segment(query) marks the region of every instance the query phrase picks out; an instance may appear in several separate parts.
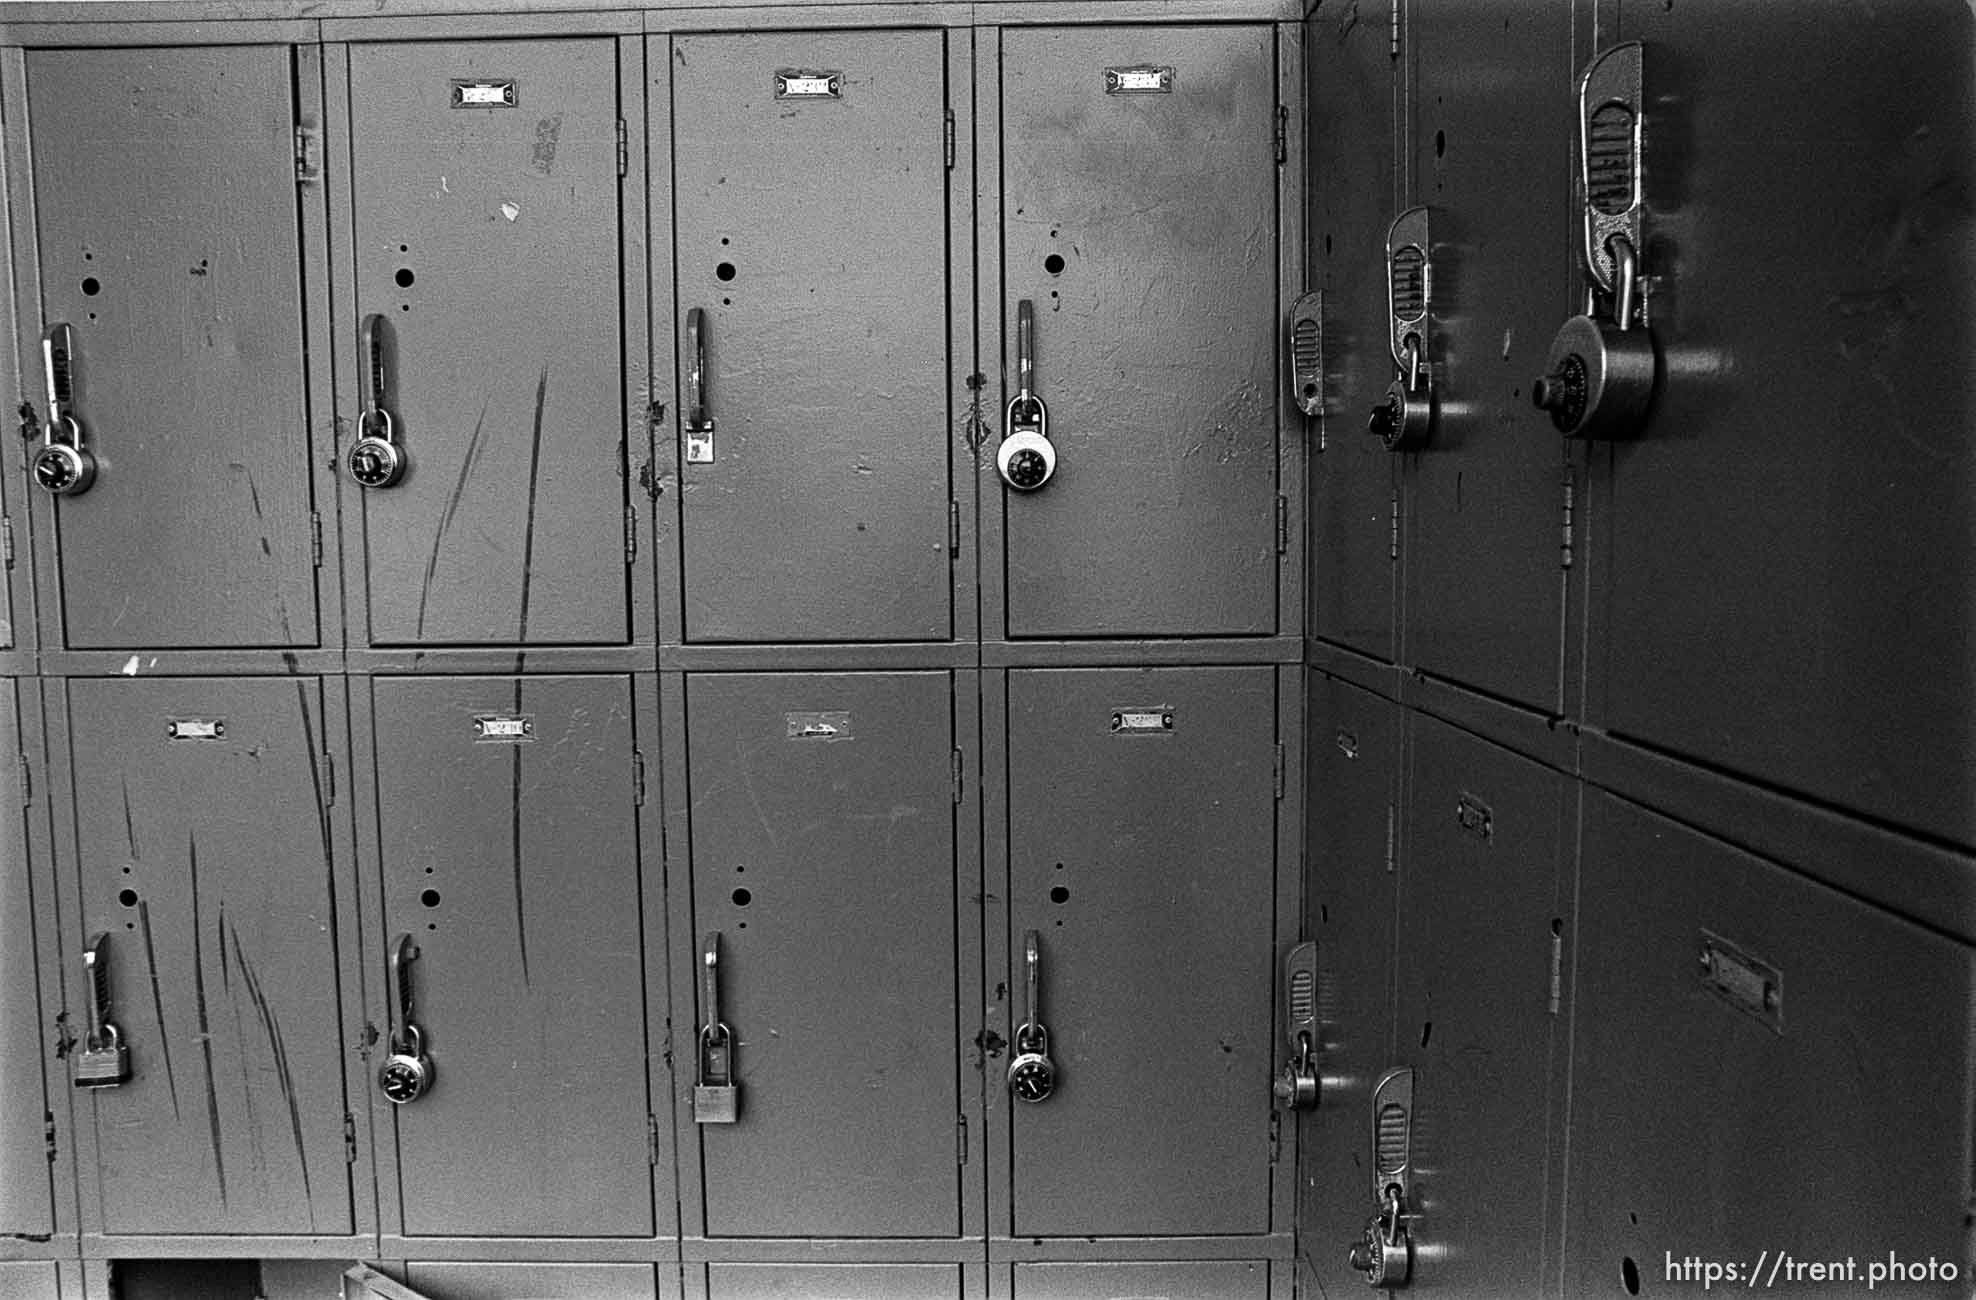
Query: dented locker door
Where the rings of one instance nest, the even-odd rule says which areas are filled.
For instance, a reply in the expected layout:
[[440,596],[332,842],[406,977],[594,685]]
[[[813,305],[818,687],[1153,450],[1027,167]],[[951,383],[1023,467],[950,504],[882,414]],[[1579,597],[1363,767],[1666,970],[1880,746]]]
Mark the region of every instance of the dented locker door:
[[1009,673],[1009,994],[1017,1024],[1023,1015],[1024,932],[1040,934],[1040,1012],[1058,1070],[1055,1094],[1041,1104],[1010,1103],[1016,1236],[1235,1234],[1269,1230],[1270,1096],[1277,1036],[1273,1019],[1275,672],[1265,667],[1021,671]]
[[1299,1114],[1301,1164],[1299,1224],[1307,1255],[1323,1284],[1345,1290],[1361,1283],[1345,1266],[1346,1247],[1358,1238],[1371,1211],[1366,1163],[1372,1146],[1367,1124],[1373,1084],[1392,1063],[1397,889],[1397,814],[1404,712],[1397,704],[1313,671],[1308,699],[1310,793],[1307,812],[1311,848],[1304,935],[1318,944],[1320,1029],[1316,1064],[1322,1081],[1317,1109]]
[[[285,46],[33,51],[26,58],[42,300],[38,320],[24,303],[24,330],[69,324],[73,338],[73,409],[99,469],[92,487],[54,503],[62,644],[72,648],[218,648],[313,645],[318,640],[308,405],[305,394],[291,51]],[[43,360],[38,335],[23,340],[23,392],[45,418]]]
[[[1003,493],[1007,634],[1017,637],[1267,634],[1277,631],[1278,356],[1274,34],[1268,26],[1015,28],[1002,34],[1002,229],[1004,402],[1015,395],[1018,303],[1034,302],[1037,395],[1046,403],[1059,468],[1041,490]],[[1148,93],[1108,93],[1108,74],[1125,90],[1137,83],[1127,72],[1168,87]]]
[[951,1263],[854,1265],[850,1264],[715,1264],[706,1265],[708,1300],[957,1300],[961,1295],[961,1266]]
[[735,1067],[742,1090],[739,1123],[698,1125],[708,1236],[954,1236],[960,1230],[956,1156],[958,1106],[953,687],[943,671],[887,674],[696,674],[686,680],[695,942],[719,932],[719,1015],[735,1037]]
[[[704,365],[706,414],[715,429],[705,459],[693,452],[697,434],[683,434],[680,495],[685,635],[695,641],[929,640],[952,635],[949,504],[946,102],[945,35],[925,31],[684,35],[672,41],[679,367],[683,376]],[[706,313],[698,354],[686,314]],[[695,417],[682,405],[683,431]]]
[[319,679],[109,679],[71,679],[67,693],[80,898],[77,932],[65,943],[71,1021],[84,1015],[87,992],[78,954],[88,937],[102,932],[112,1018],[131,1054],[132,1078],[121,1086],[73,1092],[84,1160],[94,1157],[95,1204],[84,1194],[84,1228],[106,1233],[342,1234],[353,1230],[344,1130],[343,1045],[335,952],[322,690]]
[[646,1236],[655,1230],[647,1138],[648,1078],[631,683],[626,677],[382,678],[372,682],[385,943],[409,934],[419,953],[410,966],[415,1015],[436,1075],[427,1096],[391,1110],[404,1234]]
[[14,795],[21,787],[18,682],[0,679],[0,789],[9,793],[0,803],[0,1236],[43,1237],[53,1232],[53,1191],[43,1117],[54,1113],[46,1095],[41,1044],[45,1027],[54,1021],[54,1010],[43,1008],[35,936],[39,917],[30,876],[22,801]]
[[1017,1263],[1013,1270],[1013,1300],[1264,1300],[1269,1294],[1269,1264],[1258,1261],[1193,1261],[1183,1262]]
[[[1569,779],[1427,716],[1415,713],[1410,726],[1410,784],[1407,796],[1397,949],[1396,1065],[1414,1066],[1412,1211],[1418,1285],[1445,1287],[1464,1296],[1522,1298],[1540,1293],[1552,1105],[1552,1041],[1564,929],[1559,887],[1560,853],[1571,787]],[[1363,1159],[1370,1160],[1373,1128],[1368,1107],[1359,1110]],[[1321,1244],[1327,1259],[1342,1259],[1355,1237]],[[1360,1176],[1366,1216],[1376,1209],[1370,1176]]]
[[[342,322],[353,333],[373,314],[388,323],[386,405],[410,468],[393,487],[344,489],[360,497],[371,644],[624,642],[629,635],[620,255],[616,42],[599,39],[354,46],[350,56],[357,321]],[[355,384],[345,382],[342,397],[356,403]]]
[[[1738,1266],[1739,1273],[1711,1281],[1801,1297],[1878,1293],[1941,1297],[1968,1295],[1968,1203],[1972,1148],[1971,1000],[1976,991],[1976,951],[1599,791],[1586,801],[1572,1076],[1572,1136],[1562,1295],[1700,1293],[1703,1262]],[[1840,1271],[1818,1278],[1805,1267],[1836,1262]],[[1872,1277],[1892,1261],[1916,1273]]]

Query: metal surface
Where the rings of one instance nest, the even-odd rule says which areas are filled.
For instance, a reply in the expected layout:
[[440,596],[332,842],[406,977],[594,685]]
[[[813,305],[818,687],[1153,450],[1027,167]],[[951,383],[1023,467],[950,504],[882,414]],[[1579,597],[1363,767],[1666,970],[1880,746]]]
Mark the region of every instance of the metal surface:
[[[1410,782],[1405,818],[1407,853],[1399,910],[1396,1063],[1418,1067],[1418,1096],[1412,1120],[1413,1175],[1407,1193],[1418,1280],[1474,1297],[1528,1297],[1541,1291],[1550,1134],[1562,1096],[1552,1096],[1553,974],[1564,922],[1559,910],[1561,838],[1569,803],[1569,780],[1430,718],[1414,715],[1409,724]],[[1487,807],[1486,822],[1472,810]]]
[[[635,808],[631,684],[623,677],[448,678],[423,680],[388,677],[371,682],[385,933],[415,935],[418,1018],[439,1076],[425,1097],[378,1120],[395,1128],[395,1158],[405,1234],[643,1236],[654,1230],[647,1145],[648,1051],[640,928],[642,889]],[[475,715],[510,710],[534,715],[534,739],[485,744],[474,732]]]
[[[616,43],[597,39],[353,46],[348,54],[356,315],[384,314],[393,324],[394,427],[411,465],[391,490],[362,493],[361,557],[371,645],[614,643],[628,640],[626,423],[623,403]],[[455,108],[454,79],[515,79],[519,88],[515,107]]]
[[[29,1237],[50,1235],[54,1229],[50,1165],[43,1128],[44,1117],[51,1114],[43,1074],[41,1001],[37,962],[36,925],[38,916],[30,874],[22,802],[12,797],[0,801],[0,1234]],[[21,743],[16,682],[0,680],[0,791],[19,787]]]
[[[1716,9],[1627,7],[1615,36],[1647,42],[1651,100],[1646,193],[1652,237],[1643,260],[1667,278],[1644,301],[1666,357],[1667,384],[1638,443],[1602,451],[1594,462],[1592,540],[1605,576],[1593,595],[1587,712],[1596,723],[1678,754],[1966,846],[1976,845],[1976,804],[1966,758],[1976,744],[1976,698],[1968,688],[1976,581],[1968,556],[1976,446],[1969,437],[1976,254],[1966,202],[1976,150],[1976,90],[1968,6],[1941,0],[1904,6],[1898,23],[1832,0],[1769,11],[1760,27]],[[1784,60],[1811,94],[1774,93]],[[1789,220],[1759,219],[1784,200]]]
[[[685,637],[695,641],[938,640],[952,635],[949,498],[945,36],[923,30],[685,35],[671,42],[678,311],[704,310],[711,324],[707,362],[719,428],[718,460],[680,467]],[[777,73],[798,68],[840,69],[841,97],[776,99]]]
[[[1005,584],[1007,633],[1011,637],[1266,634],[1278,628],[1276,511],[1280,347],[1274,154],[1275,35],[1268,26],[1013,28],[1002,33],[1000,220],[1004,330],[1012,334],[1018,300],[1037,303],[1036,351],[1061,469],[1045,491],[982,504],[1004,512],[1005,555],[985,559]],[[1106,67],[1172,66],[1171,93],[1107,95]]]
[[1572,75],[1570,6],[1522,0],[1516,3],[1413,7],[1406,32],[1417,86],[1410,140],[1418,195],[1434,205],[1438,414],[1433,445],[1412,464],[1407,507],[1405,660],[1423,669],[1546,713],[1560,711],[1561,640],[1565,616],[1560,539],[1567,454],[1550,424],[1531,408],[1528,390],[1561,314],[1577,310],[1580,281],[1571,268],[1577,233],[1563,175],[1573,122],[1559,101],[1559,87]]
[[1322,451],[1311,458],[1310,633],[1385,660],[1395,659],[1400,464],[1375,441],[1358,435],[1362,413],[1379,401],[1392,373],[1386,338],[1384,265],[1366,253],[1396,206],[1393,94],[1395,75],[1382,26],[1347,8],[1316,13],[1309,23],[1309,240],[1314,282],[1324,289],[1326,375],[1318,443]]
[[[1050,1041],[1059,1069],[1049,1104],[1013,1108],[1013,1232],[1019,1236],[1263,1233],[1269,1229],[1270,1084],[1274,1071],[1274,804],[1275,672],[1266,668],[1023,670],[1009,672],[1009,933],[1038,929],[1047,948]],[[1156,703],[1176,716],[1173,730],[1139,734],[1112,730],[1114,712]]]
[[318,641],[310,482],[310,420],[304,384],[291,54],[285,47],[31,51],[26,59],[41,290],[40,323],[68,322],[74,332],[74,407],[100,469],[87,495],[63,497],[53,508],[61,582],[43,607],[70,648],[308,646]]
[[1013,1300],[1262,1300],[1269,1295],[1269,1265],[1261,1261],[1220,1261],[1153,1263],[1024,1263],[1014,1266]]
[[[693,904],[697,929],[722,932],[720,1015],[733,1029],[745,1101],[738,1124],[697,1130],[704,1183],[704,1231],[711,1236],[953,1236],[959,1231],[957,1025],[954,934],[956,922],[953,686],[945,672],[818,674],[694,674],[686,679],[686,705]],[[851,737],[790,734],[785,716],[792,710],[848,712]]]
[[405,1279],[429,1300],[654,1300],[658,1293],[652,1264],[411,1263],[404,1265]]
[[[1701,1261],[1739,1264],[1737,1285],[1791,1295],[1866,1294],[1870,1266],[1935,1262],[1968,1268],[1966,1217],[1972,1134],[1970,1005],[1976,982],[1972,951],[1612,797],[1596,793],[1586,805],[1572,1076],[1572,1139],[1563,1295],[1615,1294],[1628,1272],[1644,1279],[1647,1293],[1702,1284]],[[1698,940],[1705,930],[1781,968],[1790,999],[1781,1032],[1697,987]],[[1967,1273],[1952,1286],[1937,1272],[1931,1285],[1878,1283],[1877,1290],[1946,1297],[1967,1292]],[[1790,1265],[1851,1259],[1856,1271],[1818,1280]]]
[[49,1261],[16,1261],[12,1262],[0,1262],[0,1292],[13,1300],[64,1300],[56,1263]]
[[715,1264],[707,1265],[707,1295],[710,1300],[953,1300],[961,1294],[961,1267],[955,1264],[819,1265],[768,1264]]
[[[350,1179],[344,1159],[344,1095],[328,818],[324,797],[324,710],[317,679],[78,679],[66,683],[80,900],[74,902],[76,941],[103,930],[114,935],[108,987],[135,1070],[128,1083],[74,1094],[84,1170],[83,1226],[106,1233],[339,1234],[353,1230]],[[168,720],[189,716],[225,719],[225,737],[203,742],[171,739]],[[70,1010],[79,1018],[86,989],[71,988]]]

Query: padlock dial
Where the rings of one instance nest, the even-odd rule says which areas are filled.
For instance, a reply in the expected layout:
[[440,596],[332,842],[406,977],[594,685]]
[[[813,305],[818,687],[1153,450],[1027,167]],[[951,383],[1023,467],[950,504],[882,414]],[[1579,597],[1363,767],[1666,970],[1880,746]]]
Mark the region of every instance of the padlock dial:
[[396,444],[377,437],[363,437],[351,447],[346,463],[351,478],[364,488],[384,488],[395,484],[403,474],[406,464],[404,454]]
[[1573,432],[1583,423],[1587,406],[1587,371],[1583,357],[1575,353],[1568,353],[1559,359],[1551,372],[1534,381],[1531,394],[1534,406],[1549,412],[1554,425],[1560,432]]
[[1009,1086],[1012,1094],[1017,1100],[1030,1103],[1039,1103],[1049,1098],[1054,1088],[1055,1066],[1048,1057],[1033,1052],[1018,1057],[1011,1065],[1009,1073]]
[[391,1103],[402,1105],[420,1099],[430,1087],[433,1073],[430,1063],[425,1057],[394,1052],[380,1068],[378,1079],[380,1089]]
[[94,458],[87,452],[70,445],[51,442],[37,449],[32,460],[32,471],[35,482],[53,495],[61,496],[78,495],[87,489],[93,481],[95,470]]
[[1005,438],[998,452],[998,468],[1004,480],[1010,487],[1019,491],[1032,491],[1044,485],[1053,474],[1056,462],[1055,450],[1048,438],[1032,431],[1019,431]]

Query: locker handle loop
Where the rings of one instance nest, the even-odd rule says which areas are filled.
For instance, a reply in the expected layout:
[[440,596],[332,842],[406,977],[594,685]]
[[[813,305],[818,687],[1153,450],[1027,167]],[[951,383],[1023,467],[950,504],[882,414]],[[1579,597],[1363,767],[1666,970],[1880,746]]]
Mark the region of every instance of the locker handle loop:
[[1022,1029],[1018,1031],[1018,1044],[1022,1039],[1025,1031],[1030,1031],[1040,1025],[1039,1008],[1040,964],[1039,935],[1034,930],[1025,933],[1025,1018]]
[[1007,405],[1003,438],[997,452],[997,470],[1008,487],[1021,492],[1035,491],[1050,479],[1056,466],[1056,451],[1049,438],[1049,415],[1045,404],[1035,391],[1035,327],[1033,302],[1025,298],[1017,304],[1017,390]]
[[122,1040],[119,1029],[110,1019],[111,1002],[106,959],[107,932],[98,932],[90,938],[82,953],[85,979],[86,1025],[84,1041],[70,1056],[72,1082],[76,1087],[93,1088],[117,1087],[131,1077],[130,1051]]
[[360,374],[360,397],[359,434],[346,459],[347,470],[353,480],[366,489],[391,487],[401,479],[408,465],[403,448],[396,438],[394,421],[388,406],[392,391],[386,353],[392,341],[390,325],[384,316],[374,313],[363,318],[359,330]]
[[378,1071],[378,1084],[386,1099],[397,1105],[404,1105],[423,1097],[433,1085],[435,1069],[425,1050],[422,1028],[416,1022],[409,967],[421,954],[410,933],[401,933],[392,944],[388,962],[388,993],[397,1019],[388,1036],[389,1055]]
[[83,430],[75,414],[74,373],[75,353],[73,331],[66,322],[49,325],[42,342],[48,409],[42,440],[33,453],[30,470],[36,484],[56,497],[78,495],[89,487],[96,473],[95,457],[83,446]]
[[1012,1096],[1018,1101],[1034,1104],[1047,1100],[1053,1093],[1057,1067],[1050,1056],[1048,1030],[1041,1021],[1039,1006],[1040,970],[1040,935],[1032,929],[1024,934],[1025,998],[1025,1017],[1015,1034],[1012,1059],[1007,1072],[1007,1083]]
[[728,1028],[721,1020],[719,1006],[719,931],[707,933],[703,944],[701,986],[705,1017],[701,1033],[704,1042],[725,1042],[731,1034]]
[[1606,243],[1617,270],[1617,285],[1615,296],[1614,323],[1621,332],[1631,329],[1635,320],[1639,275],[1638,256],[1629,237],[1623,234],[1615,234]]
[[705,309],[696,307],[689,310],[687,321],[687,345],[689,363],[685,378],[688,431],[710,433],[716,427],[710,408],[710,373],[708,359],[708,324]]
[[392,1044],[395,1050],[400,1042],[400,1034],[409,1035],[416,1032],[414,1000],[409,971],[410,964],[418,959],[420,952],[409,933],[399,934],[393,945],[389,959],[390,994],[395,1008],[396,1022],[392,1030]]

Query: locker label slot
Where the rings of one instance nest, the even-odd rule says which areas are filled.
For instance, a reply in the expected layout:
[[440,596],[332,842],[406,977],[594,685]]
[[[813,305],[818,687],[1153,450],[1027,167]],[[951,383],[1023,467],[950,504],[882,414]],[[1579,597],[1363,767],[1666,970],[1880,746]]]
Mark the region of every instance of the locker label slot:
[[826,99],[837,100],[842,98],[842,72],[789,69],[778,69],[774,75],[774,98],[779,101],[789,99]]
[[1105,92],[1110,95],[1127,94],[1172,93],[1175,71],[1173,67],[1148,65],[1128,67],[1108,67],[1105,71]]
[[515,107],[518,103],[518,92],[514,80],[484,81],[454,79],[452,83],[451,107],[456,108],[495,107]]
[[225,721],[218,719],[177,718],[168,722],[168,738],[174,741],[211,741],[223,738],[225,731]]
[[791,740],[813,740],[834,741],[851,739],[854,735],[851,713],[844,711],[799,711],[785,713],[786,737]]
[[1700,937],[1700,977],[1705,988],[1712,994],[1781,1035],[1783,1031],[1782,1014],[1782,975],[1779,969],[1718,935],[1702,930]]
[[528,743],[534,740],[534,716],[526,714],[476,715],[473,720],[473,728],[477,743]]
[[1162,734],[1172,732],[1175,724],[1175,714],[1171,708],[1162,706],[1147,708],[1132,708],[1113,710],[1110,720],[1110,731],[1119,734]]

